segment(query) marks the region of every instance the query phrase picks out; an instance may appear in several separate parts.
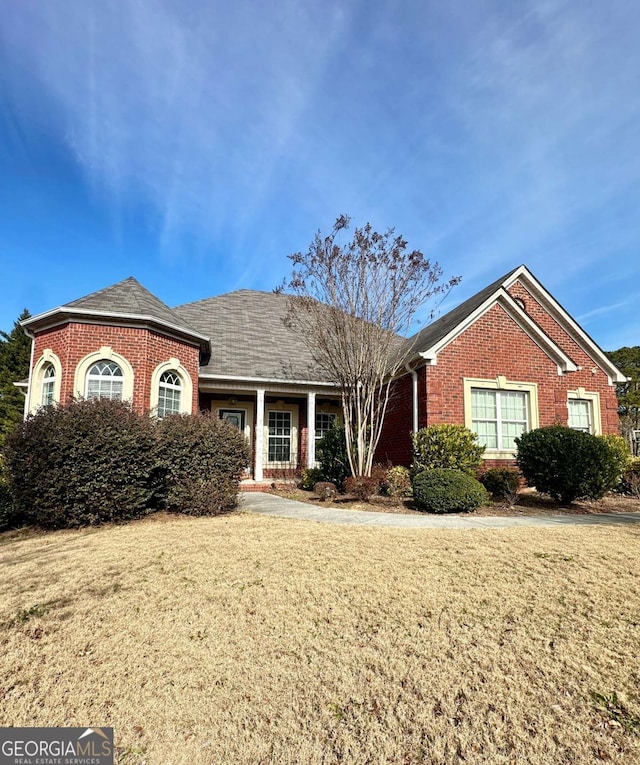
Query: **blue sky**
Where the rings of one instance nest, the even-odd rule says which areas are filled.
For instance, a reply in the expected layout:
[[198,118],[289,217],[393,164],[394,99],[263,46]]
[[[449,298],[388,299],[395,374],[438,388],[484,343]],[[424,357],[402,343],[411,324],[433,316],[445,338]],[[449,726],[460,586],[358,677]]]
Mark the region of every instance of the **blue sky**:
[[515,266],[524,262],[605,350],[640,344],[640,4],[631,2],[454,0],[260,2],[198,0],[0,0],[0,328],[7,330],[24,306],[36,314],[132,275],[171,306],[239,288],[272,289],[289,273],[288,253],[305,249],[318,229],[327,232],[340,212],[382,230],[391,226],[462,282],[437,310],[445,311]]

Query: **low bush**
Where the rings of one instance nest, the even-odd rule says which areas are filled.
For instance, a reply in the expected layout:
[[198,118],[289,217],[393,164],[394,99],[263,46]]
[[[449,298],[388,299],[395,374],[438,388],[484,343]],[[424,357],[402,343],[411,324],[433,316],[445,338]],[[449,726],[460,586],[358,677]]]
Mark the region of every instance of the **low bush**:
[[624,473],[617,489],[622,493],[640,499],[640,458],[633,458]]
[[419,509],[435,513],[470,512],[476,510],[487,501],[487,493],[483,486],[473,477],[458,470],[442,468],[434,468],[422,471],[415,476],[413,482],[413,493],[416,504]]
[[158,422],[156,427],[157,445],[157,464],[162,473],[166,506],[169,511],[199,516],[215,515],[233,508],[237,501],[238,487],[243,471],[249,463],[249,447],[243,435],[232,425],[226,421],[206,414],[192,415],[173,415]]
[[424,428],[412,434],[413,448],[413,457],[412,474],[414,475],[426,469],[441,468],[458,470],[473,476],[481,464],[485,448],[477,444],[477,436],[464,426],[451,424],[439,424]]
[[63,407],[45,407],[29,418],[7,437],[4,447],[7,475],[16,515],[24,522],[47,528],[77,527],[108,522],[121,522],[142,516],[148,512],[154,491],[153,482],[155,464],[153,424],[148,417],[137,415],[126,403],[103,399],[86,401],[74,401]]
[[334,425],[317,444],[316,456],[323,479],[341,487],[344,481],[350,474],[344,427]]
[[307,468],[302,470],[300,475],[299,484],[300,488],[306,491],[312,491],[315,484],[325,479],[320,468]]
[[337,496],[337,489],[334,483],[326,481],[320,481],[314,485],[313,490],[314,494],[321,500],[331,500]]
[[410,471],[406,467],[400,466],[393,466],[387,472],[385,482],[387,493],[389,496],[397,500],[407,498],[412,496],[412,491]]
[[513,504],[520,488],[521,480],[521,475],[519,471],[513,468],[504,467],[502,468],[491,468],[485,471],[480,478],[480,481],[487,491],[496,499],[507,499]]
[[606,434],[598,437],[606,443],[610,451],[615,462],[618,473],[621,478],[630,466],[632,461],[632,456],[630,451],[628,442],[624,438],[619,435],[613,434]]
[[375,476],[348,476],[344,482],[344,489],[346,493],[351,495],[362,501],[366,501],[372,496],[379,493],[381,485],[380,478]]
[[517,463],[528,484],[535,487],[539,492],[548,494],[561,504],[569,504],[579,498],[600,499],[620,481],[620,461],[613,448],[602,438],[560,425],[554,425],[529,431],[515,440],[518,448]]

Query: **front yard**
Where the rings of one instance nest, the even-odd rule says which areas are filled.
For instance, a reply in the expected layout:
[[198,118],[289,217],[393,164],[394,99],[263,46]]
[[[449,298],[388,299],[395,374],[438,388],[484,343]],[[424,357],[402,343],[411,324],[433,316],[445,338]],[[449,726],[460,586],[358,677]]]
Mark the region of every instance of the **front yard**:
[[214,518],[154,517],[126,526],[42,534],[26,531],[0,535],[0,725],[113,725],[121,763],[165,765],[212,763],[540,763],[640,762],[640,530],[636,527],[572,527],[458,532],[341,527],[237,514]]

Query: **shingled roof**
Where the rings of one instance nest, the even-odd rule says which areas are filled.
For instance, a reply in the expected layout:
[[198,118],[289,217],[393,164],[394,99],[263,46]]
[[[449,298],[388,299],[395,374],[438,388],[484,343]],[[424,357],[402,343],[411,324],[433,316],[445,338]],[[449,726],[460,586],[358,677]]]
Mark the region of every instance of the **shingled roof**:
[[179,306],[173,309],[176,314],[211,339],[211,358],[209,363],[200,369],[201,376],[209,375],[295,381],[327,381],[299,334],[285,324],[287,309],[287,297],[280,294],[243,289],[238,291]]
[[201,345],[207,345],[207,338],[131,276],[122,281],[65,304],[53,310],[30,318],[23,322],[23,326],[38,327],[61,318],[88,317],[94,316],[115,319],[156,323],[161,326],[198,339]]
[[432,347],[445,337],[468,317],[488,299],[497,292],[518,268],[512,270],[491,284],[424,328],[407,340],[407,348],[411,350],[411,354],[418,354]]

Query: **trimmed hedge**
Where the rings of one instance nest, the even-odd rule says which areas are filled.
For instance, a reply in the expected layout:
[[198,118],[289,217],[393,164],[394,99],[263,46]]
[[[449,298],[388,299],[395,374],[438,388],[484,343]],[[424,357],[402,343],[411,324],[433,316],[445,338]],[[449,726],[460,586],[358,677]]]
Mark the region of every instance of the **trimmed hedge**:
[[155,452],[155,438],[153,425],[149,418],[137,415],[127,403],[105,399],[86,401],[74,401],[63,407],[52,406],[41,409],[6,437],[4,449],[9,488],[12,495],[16,521],[23,524],[35,524],[48,529],[83,526],[111,522],[121,522],[140,517],[148,512],[154,492]]
[[495,498],[505,498],[510,499],[517,495],[521,481],[521,476],[518,470],[514,468],[503,467],[505,468],[491,468],[486,470],[480,478],[480,481],[487,491]]
[[486,490],[475,478],[458,470],[442,468],[433,468],[418,473],[413,479],[413,492],[415,503],[419,509],[437,513],[468,512],[474,511],[486,502],[488,497]]
[[528,484],[535,487],[539,492],[548,494],[561,504],[570,504],[577,498],[599,499],[617,485],[621,476],[620,455],[605,439],[560,425],[554,425],[529,431],[515,440],[518,448],[517,463]]
[[192,415],[174,415],[159,421],[156,427],[158,443],[158,454],[157,463],[162,473],[166,506],[169,511],[199,516],[214,515],[235,508],[237,500],[238,486],[243,471],[249,464],[249,447],[243,435],[232,425],[226,421],[206,414]]
[[474,476],[481,463],[485,448],[477,444],[477,436],[464,426],[451,424],[437,424],[420,430],[412,435],[413,447],[413,457],[412,474],[415,475],[425,469],[438,468],[455,469]]

